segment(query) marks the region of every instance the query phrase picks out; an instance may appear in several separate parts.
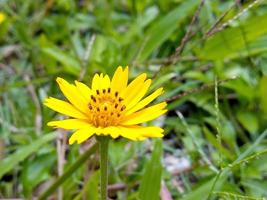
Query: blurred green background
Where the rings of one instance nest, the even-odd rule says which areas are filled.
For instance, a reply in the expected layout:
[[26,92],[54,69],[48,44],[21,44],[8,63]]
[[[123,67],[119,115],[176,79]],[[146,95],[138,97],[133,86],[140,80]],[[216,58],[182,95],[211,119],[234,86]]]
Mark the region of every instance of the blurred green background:
[[0,198],[20,198],[31,199],[37,197],[48,199],[98,199],[99,168],[97,152],[90,152],[87,160],[81,157],[90,147],[90,140],[87,144],[70,146],[66,143],[69,133],[61,130],[53,130],[46,126],[47,122],[58,117],[54,112],[44,107],[42,101],[48,96],[63,98],[55,82],[55,77],[60,76],[70,81],[81,80],[89,85],[94,72],[103,72],[112,75],[117,66],[129,66],[131,78],[145,71],[153,80],[152,90],[163,85],[166,93],[158,100],[167,100],[169,112],[166,116],[154,122],[164,127],[166,136],[162,140],[147,140],[143,142],[132,142],[122,139],[112,141],[109,155],[110,161],[109,194],[112,199],[147,200],[194,199],[264,199],[267,195],[267,73],[267,1],[231,0],[128,0],[101,0],[97,1],[83,0],[0,0]]

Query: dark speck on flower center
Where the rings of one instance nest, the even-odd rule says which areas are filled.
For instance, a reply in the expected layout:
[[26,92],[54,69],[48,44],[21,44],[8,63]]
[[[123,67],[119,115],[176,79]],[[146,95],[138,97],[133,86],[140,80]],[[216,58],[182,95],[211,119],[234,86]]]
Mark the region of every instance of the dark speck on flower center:
[[119,96],[119,92],[117,91],[112,91],[111,88],[108,88],[100,90],[96,90],[94,94],[90,96],[90,102],[88,103],[88,107],[90,111],[90,115],[89,117],[90,121],[94,126],[99,127],[104,127],[111,126],[119,124],[120,121],[124,114],[126,107],[123,103],[123,98]]

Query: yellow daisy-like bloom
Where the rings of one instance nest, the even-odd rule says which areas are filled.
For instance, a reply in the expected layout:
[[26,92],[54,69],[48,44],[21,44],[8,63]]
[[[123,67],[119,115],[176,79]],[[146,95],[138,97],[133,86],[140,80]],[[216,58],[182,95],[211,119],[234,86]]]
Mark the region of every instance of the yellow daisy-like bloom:
[[5,19],[5,14],[1,12],[0,13],[0,25]]
[[91,88],[80,82],[75,81],[75,85],[69,83],[61,78],[57,78],[56,80],[62,92],[69,102],[64,101],[50,97],[46,99],[44,104],[48,107],[58,112],[73,118],[59,121],[53,121],[48,123],[48,126],[52,126],[56,128],[71,129],[76,130],[69,139],[69,143],[72,144],[76,141],[80,144],[95,134],[108,136],[109,134],[112,138],[116,138],[120,136],[133,140],[142,140],[151,137],[163,137],[163,129],[156,126],[152,126],[144,127],[137,124],[139,124],[155,119],[166,112],[166,102],[162,102],[149,107],[146,106],[163,93],[163,88],[158,89],[143,99],[151,84],[151,79],[147,79],[147,75],[144,73],[140,75],[129,84],[128,83],[128,66],[123,71],[123,67],[118,67],[111,81],[108,75],[96,74],[93,78]]

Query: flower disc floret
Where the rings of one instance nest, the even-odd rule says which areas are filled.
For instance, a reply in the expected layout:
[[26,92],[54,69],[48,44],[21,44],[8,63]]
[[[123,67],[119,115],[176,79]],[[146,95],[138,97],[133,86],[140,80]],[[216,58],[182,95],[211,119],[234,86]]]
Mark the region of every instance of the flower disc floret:
[[119,96],[119,92],[117,91],[112,91],[110,87],[101,90],[97,89],[90,97],[90,101],[88,104],[88,106],[90,110],[89,122],[95,126],[96,127],[102,127],[115,126],[119,124],[125,113],[126,106],[123,103],[123,98]]

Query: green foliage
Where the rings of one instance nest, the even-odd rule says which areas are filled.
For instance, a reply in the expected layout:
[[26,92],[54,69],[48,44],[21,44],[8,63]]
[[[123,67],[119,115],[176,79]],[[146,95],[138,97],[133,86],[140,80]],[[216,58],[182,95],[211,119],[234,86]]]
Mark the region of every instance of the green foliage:
[[161,183],[161,179],[162,167],[161,163],[162,149],[162,142],[156,139],[154,147],[154,150],[151,156],[151,160],[147,163],[144,170],[144,174],[141,181],[139,192],[140,199],[143,200],[156,199],[154,200],[159,199],[160,187]]
[[235,58],[241,56],[248,56],[259,53],[266,50],[260,46],[257,46],[257,44],[263,44],[265,40],[259,36],[267,33],[267,23],[266,19],[267,15],[252,16],[244,22],[239,24],[235,27],[226,29],[218,33],[206,42],[201,57],[205,59],[219,60],[229,58]]
[[0,168],[0,178],[15,167],[18,163],[22,161],[28,157],[32,154],[36,152],[41,146],[50,141],[56,138],[55,132],[50,134],[44,135],[44,136],[31,143],[30,145],[26,145],[23,147],[22,147],[17,151],[13,154],[8,156],[8,157],[1,161]]
[[[201,0],[174,1],[158,0],[109,1],[39,0],[1,0],[0,5],[0,12],[5,14],[5,19],[0,25],[0,198],[8,198],[45,199],[50,198],[75,199],[98,199],[99,161],[95,146],[88,150],[89,144],[70,146],[66,144],[70,134],[59,130],[51,133],[51,129],[46,125],[48,121],[61,117],[43,106],[43,100],[48,96],[63,98],[54,79],[59,76],[71,80],[79,79],[89,85],[95,71],[112,74],[118,65],[129,66],[131,79],[139,73],[146,72],[153,81],[149,93],[159,87],[164,87],[165,94],[156,101],[167,100],[169,112],[165,117],[150,124],[162,124],[166,135],[162,141],[152,140],[141,142],[131,142],[121,138],[110,142],[109,163],[109,193],[112,198],[133,200],[142,199],[163,199],[163,184],[173,199],[262,199],[267,196],[266,166],[267,91],[267,12],[266,1],[234,1],[206,0],[197,13]],[[170,58],[182,43],[186,44],[182,48],[176,63]],[[60,159],[63,159],[62,175],[59,175]],[[183,37],[190,31],[187,40]],[[196,18],[190,26],[194,14]],[[65,151],[60,152],[61,146]],[[60,139],[59,134],[65,136]]]
[[161,18],[150,27],[144,35],[144,39],[141,43],[142,46],[140,47],[141,51],[139,49],[139,55],[140,55],[138,60],[141,62],[145,60],[151,53],[170,37],[170,36],[177,28],[184,21],[185,21],[187,16],[191,14],[194,8],[198,5],[198,1],[191,0],[189,0],[178,6],[172,10],[167,14]]
[[40,195],[39,200],[45,199],[52,193],[61,185],[68,179],[69,179],[74,172],[85,163],[90,155],[95,152],[98,146],[97,144],[93,144],[95,145],[90,148],[83,154],[78,157],[73,164],[68,167],[62,175],[55,180],[53,184],[49,187]]

